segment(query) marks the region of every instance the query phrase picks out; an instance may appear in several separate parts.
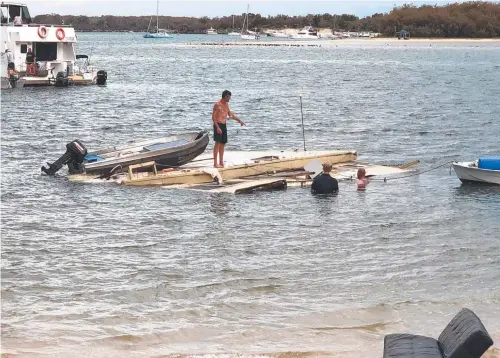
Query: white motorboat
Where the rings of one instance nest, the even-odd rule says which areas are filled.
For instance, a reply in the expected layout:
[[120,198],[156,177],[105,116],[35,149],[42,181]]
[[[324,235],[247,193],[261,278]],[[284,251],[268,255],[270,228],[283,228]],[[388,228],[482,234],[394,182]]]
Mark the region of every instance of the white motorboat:
[[2,2],[0,6],[1,22],[1,36],[2,40],[0,44],[1,60],[1,88],[40,86],[57,86],[62,87],[70,85],[106,84],[107,72],[88,65],[84,70],[74,68],[77,57],[75,50],[77,39],[74,27],[66,25],[44,24],[34,24],[28,10],[27,6],[23,4],[7,2]]
[[206,34],[209,35],[216,35],[218,34],[216,30],[211,27],[210,29],[206,30]]
[[300,30],[297,34],[293,34],[290,38],[295,39],[320,39],[321,37],[318,33],[316,29],[315,29],[311,26],[307,26]]
[[495,184],[500,185],[500,157],[496,158],[479,158],[478,160],[470,162],[453,162],[452,165],[457,177],[464,183],[474,183]]

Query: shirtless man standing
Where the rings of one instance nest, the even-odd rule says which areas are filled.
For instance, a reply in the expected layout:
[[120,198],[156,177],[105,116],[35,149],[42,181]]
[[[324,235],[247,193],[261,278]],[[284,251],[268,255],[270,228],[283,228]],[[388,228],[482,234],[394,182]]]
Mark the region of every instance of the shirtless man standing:
[[[227,131],[226,122],[228,116],[240,123],[241,127],[247,125],[232,112],[230,111],[228,103],[229,103],[231,96],[231,91],[225,90],[222,94],[222,98],[214,106],[212,116],[214,131],[214,139],[215,143],[213,151],[214,165],[215,168],[220,168],[224,167],[224,159],[223,161],[225,143],[227,143]],[[217,162],[217,156],[219,156],[219,162]]]

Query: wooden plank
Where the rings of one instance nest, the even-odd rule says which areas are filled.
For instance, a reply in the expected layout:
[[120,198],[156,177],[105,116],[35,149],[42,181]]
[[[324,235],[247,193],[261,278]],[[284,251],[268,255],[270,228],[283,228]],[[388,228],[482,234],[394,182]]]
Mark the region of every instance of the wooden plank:
[[287,180],[282,178],[271,178],[269,179],[245,180],[230,181],[230,184],[220,185],[212,183],[193,185],[174,185],[173,188],[178,189],[183,189],[213,193],[249,194],[258,191],[262,191],[281,190],[287,188]]
[[398,166],[399,169],[406,169],[410,167],[420,163],[420,161],[419,160],[415,160]]
[[128,167],[134,169],[138,168],[145,167],[155,166],[155,161],[151,161],[147,162],[131,165]]
[[[355,161],[357,155],[356,151],[342,151],[311,155],[304,155],[249,164],[237,165],[218,169],[218,173],[224,181],[269,173],[276,173],[289,171],[302,168],[312,160],[318,159],[323,163],[335,164]],[[176,171],[143,178],[129,178],[123,182],[124,185],[139,186],[162,185],[187,184],[199,184],[215,181],[210,172],[199,169],[197,170]]]
[[135,169],[145,167],[153,167],[154,176],[155,175],[157,175],[157,170],[155,161],[150,161],[148,162],[140,163],[132,165],[131,164],[128,168],[129,179],[132,179],[133,177],[133,169]]
[[211,190],[211,192],[223,193],[246,194],[251,193],[256,191],[267,190],[285,189],[287,184],[285,179],[263,179],[257,180],[249,181],[225,187],[218,189]]

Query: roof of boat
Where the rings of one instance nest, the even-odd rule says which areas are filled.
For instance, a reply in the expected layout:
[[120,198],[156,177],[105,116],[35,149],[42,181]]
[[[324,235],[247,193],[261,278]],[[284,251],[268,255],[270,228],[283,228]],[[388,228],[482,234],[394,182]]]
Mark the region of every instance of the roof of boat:
[[18,6],[22,6],[26,7],[27,5],[23,3],[13,2],[6,2],[2,1],[1,4],[1,6],[12,5]]

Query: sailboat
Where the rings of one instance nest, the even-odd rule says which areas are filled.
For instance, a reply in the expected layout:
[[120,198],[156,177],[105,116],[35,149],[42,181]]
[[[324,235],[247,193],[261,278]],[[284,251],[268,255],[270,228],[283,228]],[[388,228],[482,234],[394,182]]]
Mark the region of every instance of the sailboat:
[[[258,33],[254,32],[248,30],[248,26],[249,20],[248,22],[249,5],[247,5],[247,11],[245,15],[244,21],[241,34],[240,33],[240,38],[244,40],[255,40],[260,38],[260,36]],[[245,26],[246,24],[246,28],[245,30]]]
[[235,32],[234,29],[234,15],[232,15],[233,20],[232,29],[234,31],[229,32],[228,35],[231,36],[239,36],[240,34],[239,32]]
[[161,30],[160,32],[159,25],[159,19],[158,21],[159,13],[159,0],[157,0],[157,4],[156,25],[156,32],[149,32],[149,31],[151,24],[152,17],[151,16],[150,21],[148,27],[148,33],[143,36],[145,38],[170,38],[174,37],[166,32],[167,31]]

